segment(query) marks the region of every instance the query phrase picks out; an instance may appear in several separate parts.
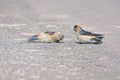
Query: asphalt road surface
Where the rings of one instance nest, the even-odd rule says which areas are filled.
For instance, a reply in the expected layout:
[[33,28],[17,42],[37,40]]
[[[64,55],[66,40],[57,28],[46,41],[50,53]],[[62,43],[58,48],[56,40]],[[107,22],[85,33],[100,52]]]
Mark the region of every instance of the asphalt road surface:
[[[0,0],[0,80],[120,80],[120,0]],[[73,26],[77,24],[80,25],[85,29],[89,31],[100,33],[104,34],[105,37],[102,44],[79,44],[75,42],[78,42],[75,36],[75,32],[73,30]],[[45,31],[59,31],[63,32],[65,36],[64,40],[59,43],[28,43],[27,40],[31,35],[37,34]]]

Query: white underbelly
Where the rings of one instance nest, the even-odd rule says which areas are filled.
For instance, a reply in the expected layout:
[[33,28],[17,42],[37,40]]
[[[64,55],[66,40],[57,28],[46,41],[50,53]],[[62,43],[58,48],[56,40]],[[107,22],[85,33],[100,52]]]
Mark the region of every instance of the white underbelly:
[[77,39],[81,42],[90,42],[92,38],[91,36],[86,36],[82,35],[84,36],[77,36]]
[[38,37],[40,42],[45,43],[50,43],[54,41],[47,35],[45,34],[40,34],[39,37]]
[[38,41],[45,43],[50,43],[54,41],[49,38],[42,38],[42,39]]

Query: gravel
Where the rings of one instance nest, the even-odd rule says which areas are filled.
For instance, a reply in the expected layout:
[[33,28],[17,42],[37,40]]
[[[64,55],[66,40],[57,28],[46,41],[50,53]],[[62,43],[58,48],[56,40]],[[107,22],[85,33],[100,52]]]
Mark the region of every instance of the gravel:
[[[20,1],[12,0],[0,0],[0,80],[120,80],[120,37],[119,38],[120,32],[120,11],[119,9],[120,1],[116,0],[93,0],[89,1],[85,0],[72,0],[74,1],[66,0],[58,0],[60,1],[54,0],[18,0]],[[75,32],[73,30],[73,26],[77,24],[80,25],[85,29],[90,31],[99,33],[103,33],[105,37],[102,44],[78,44],[75,36]],[[28,43],[27,40],[31,35],[37,34],[45,31],[62,31],[65,36],[64,40],[59,43],[37,43],[39,42],[32,43]]]

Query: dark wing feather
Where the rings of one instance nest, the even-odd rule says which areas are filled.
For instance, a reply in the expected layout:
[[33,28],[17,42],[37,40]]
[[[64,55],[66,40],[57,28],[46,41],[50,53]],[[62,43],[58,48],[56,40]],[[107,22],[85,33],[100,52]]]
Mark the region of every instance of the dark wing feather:
[[103,38],[103,35],[101,34],[97,34],[90,32],[86,31],[82,29],[80,31],[81,36],[82,35],[87,35],[94,36],[98,36],[102,38]]
[[55,32],[46,31],[45,33],[50,34],[48,35],[53,35]]
[[37,36],[39,35],[33,35],[35,36],[31,36],[28,40],[28,42],[33,41],[38,39]]
[[82,28],[80,31],[81,36],[82,35],[91,35],[93,33],[83,30]]

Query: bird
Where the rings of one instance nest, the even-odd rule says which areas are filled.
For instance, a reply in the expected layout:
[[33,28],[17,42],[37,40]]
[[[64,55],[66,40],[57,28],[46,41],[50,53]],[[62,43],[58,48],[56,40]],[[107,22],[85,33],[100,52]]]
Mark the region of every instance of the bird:
[[83,43],[93,43],[98,44],[102,43],[102,38],[104,38],[103,34],[98,34],[87,31],[83,29],[82,28],[81,26],[77,25],[75,25],[73,29],[77,34],[77,39],[81,42],[78,42],[82,44]]
[[31,36],[28,40],[28,42],[39,41],[37,42],[46,43],[53,43],[53,42],[57,43],[61,42],[59,41],[64,39],[64,36],[62,32],[57,32],[45,31],[47,32],[43,32],[36,35]]

